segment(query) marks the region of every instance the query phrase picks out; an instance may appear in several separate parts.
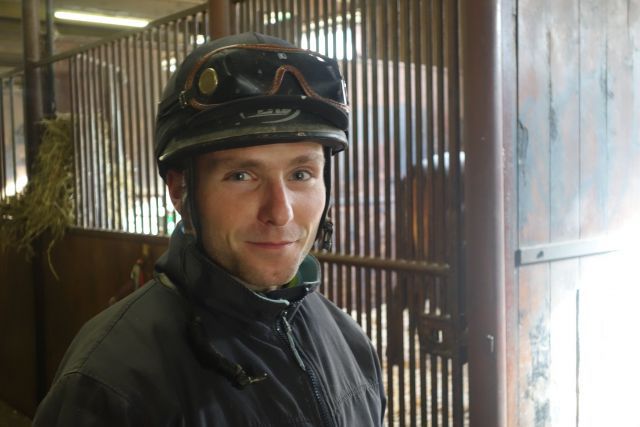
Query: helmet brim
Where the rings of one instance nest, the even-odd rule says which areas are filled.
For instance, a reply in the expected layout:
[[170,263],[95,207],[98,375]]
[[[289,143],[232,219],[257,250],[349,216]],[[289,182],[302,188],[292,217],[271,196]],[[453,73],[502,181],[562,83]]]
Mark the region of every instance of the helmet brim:
[[323,101],[300,96],[265,96],[238,100],[198,113],[187,120],[182,131],[172,136],[159,159],[162,172],[181,159],[206,152],[282,142],[291,142],[312,141],[320,143],[331,148],[332,154],[346,149],[348,142],[346,130],[348,126],[348,114],[336,107]]

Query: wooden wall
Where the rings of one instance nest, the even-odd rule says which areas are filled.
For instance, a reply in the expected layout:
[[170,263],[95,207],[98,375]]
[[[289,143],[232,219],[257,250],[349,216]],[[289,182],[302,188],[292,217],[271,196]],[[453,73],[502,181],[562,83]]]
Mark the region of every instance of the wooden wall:
[[0,399],[11,404],[14,408],[27,415],[34,411],[36,399],[34,305],[34,298],[31,265],[20,255],[12,251],[0,252]]
[[110,298],[129,289],[130,272],[137,259],[144,259],[144,271],[147,278],[151,276],[154,262],[167,248],[168,238],[74,229],[69,231],[63,240],[55,245],[52,255],[52,263],[58,275],[59,280],[52,274],[45,256],[37,272],[17,254],[3,254],[0,258],[0,308],[0,331],[3,341],[0,351],[0,398],[31,417],[38,402],[37,393],[34,296],[33,276],[40,277],[41,287],[44,304],[41,311],[43,323],[42,345],[44,385],[48,388],[67,347],[78,330],[87,320],[108,306]]
[[[630,265],[621,261],[624,253],[601,254],[597,247],[590,252],[586,244],[596,237],[600,248],[617,246],[611,240],[617,231],[629,237],[640,224],[640,36],[640,0],[520,0],[517,4],[517,84],[518,132],[515,150],[518,197],[513,206],[517,213],[517,246],[521,253],[539,248],[543,262],[521,264],[513,270],[515,287],[507,292],[508,319],[515,323],[508,331],[508,426],[571,426],[638,425],[623,385],[640,381],[635,363],[624,364],[630,353],[638,355],[638,347],[629,338],[631,324],[640,325],[640,316],[631,314],[629,301],[637,297],[638,277],[619,273]],[[572,248],[582,254],[562,259],[546,259],[550,243],[567,252]]]

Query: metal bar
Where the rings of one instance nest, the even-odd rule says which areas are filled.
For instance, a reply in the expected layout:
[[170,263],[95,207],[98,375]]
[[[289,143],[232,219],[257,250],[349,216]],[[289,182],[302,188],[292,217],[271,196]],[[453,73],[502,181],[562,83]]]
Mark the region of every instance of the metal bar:
[[[77,109],[78,113],[77,128],[77,138],[76,143],[77,149],[76,154],[79,158],[78,181],[79,189],[77,193],[81,195],[80,204],[79,204],[81,215],[79,218],[78,225],[86,227],[89,225],[89,213],[88,196],[86,188],[87,186],[89,168],[87,166],[86,133],[88,129],[87,124],[86,112],[87,98],[88,98],[86,89],[88,80],[87,78],[78,79],[76,84],[78,89],[77,95]],[[77,75],[86,76],[86,54],[78,54],[75,58]]]
[[38,124],[43,116],[42,74],[36,64],[40,58],[40,33],[39,2],[35,0],[24,0],[22,4],[24,67],[24,78],[23,82],[24,94],[24,126],[27,166],[27,176],[32,175],[40,141]]
[[[135,232],[137,229],[137,207],[135,195],[136,190],[135,179],[135,147],[136,145],[134,141],[135,137],[134,113],[136,108],[136,99],[135,92],[137,89],[135,82],[135,76],[131,54],[131,47],[133,43],[133,37],[124,38],[124,56],[125,62],[124,69],[126,73],[127,90],[124,91],[126,98],[124,104],[126,108],[124,117],[127,121],[127,127],[128,131],[125,149],[127,152],[126,158],[129,160],[128,164],[126,181],[131,183],[127,197],[131,207],[127,210],[127,230]],[[134,215],[132,219],[129,218],[130,214]]]
[[123,60],[122,56],[124,51],[121,40],[113,41],[112,50],[114,73],[114,86],[113,90],[116,95],[116,127],[117,131],[116,136],[116,172],[118,179],[118,206],[119,230],[126,230],[128,226],[128,202],[127,198],[128,190],[128,185],[126,177],[126,162],[124,108],[125,104],[123,95],[124,73]]
[[14,83],[14,77],[11,77],[9,81],[10,114],[11,128],[11,138],[10,142],[12,153],[12,169],[13,177],[14,195],[18,193],[17,186],[17,165],[16,142],[15,144],[16,138],[15,134],[16,132],[15,106]]
[[[499,427],[506,426],[506,389],[505,303],[504,224],[504,181],[502,111],[501,69],[502,63],[500,52],[502,39],[499,21],[500,5],[494,1],[461,2],[462,40],[462,63],[464,67],[464,144],[466,156],[464,177],[465,183],[464,202],[465,206],[466,276],[474,282],[465,284],[469,345],[469,393],[476,398],[470,400],[470,420],[473,425],[489,425]],[[493,347],[487,343],[487,336],[493,337]]]
[[[151,148],[152,164],[154,183],[154,194],[156,201],[156,209],[157,233],[162,235],[167,234],[166,223],[166,210],[164,205],[165,201],[163,186],[165,187],[159,177],[155,160],[154,149],[155,143],[150,143]],[[167,28],[163,26],[156,28],[155,48],[153,49],[156,67],[154,98],[156,102],[152,102],[152,112],[154,117],[157,113],[157,103],[161,99],[162,93],[162,89],[166,83],[163,78],[162,65],[162,30]],[[155,127],[152,125],[152,136],[151,141],[155,141],[156,137],[155,132]],[[204,27],[205,32],[208,30]]]
[[516,264],[518,267],[540,263],[544,263],[604,254],[621,250],[623,246],[622,242],[617,239],[609,237],[595,238],[558,242],[521,248],[516,251]]
[[[147,48],[147,40],[148,31],[140,33],[139,50],[138,55],[141,59],[140,78],[138,81],[142,92],[140,117],[141,123],[141,138],[138,142],[140,149],[140,162],[139,166],[141,169],[141,188],[140,201],[142,205],[143,219],[143,233],[148,234],[151,230],[151,221],[150,188],[151,178],[149,160],[149,108],[150,88],[148,76],[150,64],[144,58],[144,53]],[[189,17],[185,17],[185,50],[189,50],[189,38],[188,27]]]
[[89,167],[89,171],[91,178],[91,182],[87,191],[91,196],[90,208],[92,209],[92,222],[90,226],[96,228],[100,228],[101,210],[101,188],[99,184],[100,175],[98,171],[99,160],[97,159],[98,151],[96,148],[97,136],[96,128],[98,120],[96,116],[96,89],[95,87],[97,78],[95,67],[95,61],[92,51],[88,51],[87,56],[88,82],[88,127],[89,133],[87,142],[90,159]]
[[[50,118],[55,113],[56,109],[55,96],[55,80],[53,63],[50,63],[46,70],[46,87],[44,91],[44,114]],[[46,13],[45,11],[46,20],[45,56],[49,57],[53,55],[54,49],[54,43],[53,6],[53,0],[46,0]]]
[[6,165],[7,160],[6,157],[6,126],[5,117],[4,98],[5,100],[4,89],[5,83],[4,78],[0,78],[0,200],[5,200],[7,197],[6,188],[7,184]]
[[451,362],[452,366],[452,419],[454,427],[461,427],[464,422],[463,379],[461,367],[464,349],[461,344],[466,325],[462,325],[464,272],[461,268],[461,262],[463,258],[461,238],[462,228],[462,177],[460,127],[460,66],[459,61],[460,45],[458,28],[460,27],[458,2],[448,2],[447,13],[449,49],[448,69],[451,77],[448,82],[448,104],[449,108],[448,115],[452,122],[449,126],[450,177],[451,199],[449,207],[451,222],[448,228],[448,233],[450,237],[449,262],[452,267],[452,274],[448,279],[449,299],[451,306],[451,315],[453,326],[453,341],[458,346],[454,350]]
[[230,7],[229,0],[209,0],[209,33],[212,39],[216,39],[231,34],[230,22]]
[[[154,128],[155,106],[159,97],[156,88],[160,80],[159,72],[156,76],[157,67],[154,67],[154,63],[160,64],[154,60],[154,52],[157,52],[158,46],[154,47],[154,39],[153,34],[158,28],[150,28],[145,33],[148,37],[146,42],[146,46],[148,69],[147,75],[151,77],[146,82],[149,93],[145,100],[146,108],[145,121],[147,132],[145,141],[147,165],[147,202],[149,206],[149,233],[154,234],[158,234],[158,229],[160,225],[159,209],[157,197],[158,193],[158,183],[154,157]],[[198,32],[197,19],[197,15],[193,15],[193,22],[194,33],[193,47],[197,46],[197,38]]]
[[142,167],[142,150],[141,146],[143,139],[141,121],[142,87],[141,83],[144,77],[140,75],[140,65],[141,55],[138,54],[138,43],[141,38],[141,34],[139,33],[132,37],[132,45],[133,61],[131,62],[133,69],[132,77],[133,81],[134,101],[134,117],[135,137],[132,164],[137,180],[134,193],[134,202],[136,206],[136,232],[142,233],[144,229],[144,216],[145,214],[142,201],[144,171]]
[[[389,22],[389,17],[391,10],[391,2],[385,0],[382,16],[382,28],[384,33],[383,40],[383,89],[384,147],[384,167],[385,211],[385,258],[390,259],[392,251],[391,232],[391,130],[390,124],[391,108],[389,65],[389,53],[391,32]],[[388,414],[389,425],[393,425],[393,418],[395,411],[395,399],[393,387],[393,370],[387,356],[387,372]],[[393,274],[384,274],[386,305],[386,325],[392,324],[391,319],[391,312],[389,304],[391,302]],[[388,348],[389,340],[389,336],[387,332],[386,347]]]
[[106,51],[106,64],[108,76],[108,83],[107,88],[109,95],[110,126],[109,149],[109,174],[111,182],[112,199],[111,206],[112,210],[111,215],[111,221],[114,229],[118,230],[122,229],[120,197],[121,195],[121,185],[119,171],[119,134],[120,122],[119,107],[121,104],[118,99],[116,58],[115,49],[115,42],[105,45]]
[[109,176],[107,172],[107,158],[108,128],[110,121],[107,115],[108,110],[106,104],[104,74],[103,44],[96,48],[97,53],[97,57],[95,65],[98,77],[96,94],[96,116],[98,124],[98,151],[99,155],[98,159],[98,167],[101,173],[100,175],[102,179],[100,189],[102,203],[100,212],[101,218],[101,226],[105,228],[111,229],[109,222]]
[[[112,41],[126,39],[146,30],[135,29],[133,30],[126,30],[107,37],[103,38],[98,41],[84,45],[81,47],[69,50],[40,60],[34,63],[35,66],[40,67],[86,52],[98,46],[108,43]],[[176,13],[150,22],[146,28],[150,28],[176,21],[183,17],[191,15],[198,12],[205,11],[208,4],[204,3]],[[0,75],[2,76],[20,71],[23,67],[18,67],[10,72]]]

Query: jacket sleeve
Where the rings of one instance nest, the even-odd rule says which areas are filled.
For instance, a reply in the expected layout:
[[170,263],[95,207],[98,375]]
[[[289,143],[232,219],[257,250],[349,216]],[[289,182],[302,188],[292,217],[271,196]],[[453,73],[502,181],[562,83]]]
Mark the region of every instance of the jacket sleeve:
[[139,411],[119,393],[103,383],[84,374],[75,372],[64,376],[55,384],[38,407],[33,423],[33,427],[54,427],[93,426],[97,427],[118,426],[143,426],[147,424]]

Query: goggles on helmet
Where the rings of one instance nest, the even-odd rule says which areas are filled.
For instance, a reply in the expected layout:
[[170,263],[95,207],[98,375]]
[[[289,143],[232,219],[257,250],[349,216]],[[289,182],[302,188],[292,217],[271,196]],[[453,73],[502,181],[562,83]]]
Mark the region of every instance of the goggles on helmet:
[[[211,109],[219,105],[243,98],[268,95],[301,95],[328,103],[348,114],[345,84],[341,77],[337,62],[333,59],[317,53],[299,48],[265,44],[239,44],[224,47],[211,51],[200,58],[188,72],[183,90],[178,95],[177,104],[182,108],[189,107],[201,111]],[[294,77],[300,87],[294,88],[282,84],[287,73]],[[161,106],[161,112],[169,113],[176,104],[174,99],[171,106]]]

